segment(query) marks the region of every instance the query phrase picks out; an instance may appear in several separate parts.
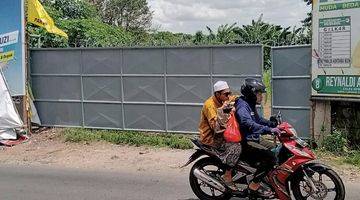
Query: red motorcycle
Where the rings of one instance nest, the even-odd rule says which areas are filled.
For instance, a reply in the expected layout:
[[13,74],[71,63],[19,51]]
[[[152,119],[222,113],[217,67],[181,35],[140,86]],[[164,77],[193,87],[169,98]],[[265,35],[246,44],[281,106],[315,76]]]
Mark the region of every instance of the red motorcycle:
[[[272,189],[273,194],[269,199],[273,199],[288,200],[294,198],[297,200],[314,199],[318,200],[326,199],[343,200],[345,197],[345,188],[341,179],[337,173],[329,167],[317,161],[315,156],[306,142],[299,138],[294,128],[288,122],[282,122],[280,111],[277,116],[272,118],[278,122],[278,127],[282,133],[273,137],[278,138],[279,142],[276,148],[272,149],[277,158],[277,164],[274,168],[263,181],[266,184]],[[232,190],[223,182],[222,175],[224,175],[226,167],[217,157],[213,149],[202,144],[197,140],[191,140],[198,147],[199,147],[184,166],[184,167],[197,160],[190,171],[189,179],[191,188],[197,197],[201,200],[225,200],[234,197],[257,199],[262,198],[255,196],[249,196],[249,192],[247,187],[253,178],[256,170],[256,166],[251,166],[241,160],[233,170],[233,181],[237,187],[237,191]]]

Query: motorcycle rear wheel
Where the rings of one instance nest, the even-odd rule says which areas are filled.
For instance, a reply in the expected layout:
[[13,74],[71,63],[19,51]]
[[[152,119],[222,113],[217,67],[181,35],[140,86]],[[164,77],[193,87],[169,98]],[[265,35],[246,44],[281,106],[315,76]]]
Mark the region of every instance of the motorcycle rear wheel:
[[[310,167],[311,171],[307,172],[310,177],[314,178],[314,183],[319,192],[315,193],[311,192],[311,188],[306,183],[304,179],[305,175],[303,174],[296,177],[291,183],[291,188],[294,196],[296,200],[318,199],[322,199],[345,200],[345,188],[343,183],[341,179],[336,172],[331,169],[329,169],[318,167]],[[333,186],[329,188],[330,181],[333,182]],[[324,180],[327,176],[329,180]],[[304,191],[301,190],[304,189]]]
[[[209,174],[218,175],[216,176],[221,176],[224,174],[225,170],[225,166],[219,161],[213,158],[209,157],[205,157],[197,161],[193,166],[190,171],[189,179],[190,185],[195,195],[201,200],[227,200],[231,198],[231,194],[227,193],[223,193],[209,186],[197,179],[197,178],[193,173],[195,169],[203,170]],[[207,186],[209,191],[204,191],[205,190]],[[206,168],[211,167],[211,170],[210,170]],[[208,195],[208,192],[212,193]]]

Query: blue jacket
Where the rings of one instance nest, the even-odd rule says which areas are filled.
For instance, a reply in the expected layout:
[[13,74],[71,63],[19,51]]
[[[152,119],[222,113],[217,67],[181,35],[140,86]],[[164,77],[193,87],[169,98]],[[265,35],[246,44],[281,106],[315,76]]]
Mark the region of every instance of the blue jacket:
[[235,105],[236,111],[235,115],[238,122],[240,126],[241,134],[245,137],[245,141],[252,141],[259,142],[260,138],[260,135],[266,134],[270,134],[271,133],[271,129],[272,123],[268,120],[256,115],[254,111],[252,110],[250,106],[245,100],[240,97],[236,100]]

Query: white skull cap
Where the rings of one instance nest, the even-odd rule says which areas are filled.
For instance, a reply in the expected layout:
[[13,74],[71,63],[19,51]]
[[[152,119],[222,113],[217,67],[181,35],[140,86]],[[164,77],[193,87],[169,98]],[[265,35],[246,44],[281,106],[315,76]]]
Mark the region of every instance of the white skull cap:
[[214,92],[216,92],[221,91],[225,89],[229,89],[229,87],[227,83],[228,82],[222,81],[217,81],[214,85]]

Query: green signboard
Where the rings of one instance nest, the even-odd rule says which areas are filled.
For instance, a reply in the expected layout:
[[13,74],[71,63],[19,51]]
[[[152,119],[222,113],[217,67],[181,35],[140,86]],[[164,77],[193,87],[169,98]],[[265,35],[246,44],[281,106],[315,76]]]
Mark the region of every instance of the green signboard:
[[[352,2],[336,3],[332,4],[320,5],[319,10],[321,12],[327,11],[340,10],[347,9],[360,8],[360,1],[354,1]],[[326,1],[320,1],[321,3]]]
[[350,17],[336,17],[334,18],[324,18],[319,20],[319,27],[323,28],[323,27],[346,26],[351,26],[350,19],[351,21]]
[[312,85],[313,89],[317,91],[319,93],[340,94],[360,94],[360,76],[332,75],[319,75],[318,77],[313,80]]

